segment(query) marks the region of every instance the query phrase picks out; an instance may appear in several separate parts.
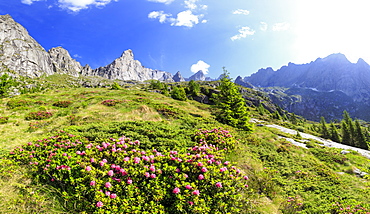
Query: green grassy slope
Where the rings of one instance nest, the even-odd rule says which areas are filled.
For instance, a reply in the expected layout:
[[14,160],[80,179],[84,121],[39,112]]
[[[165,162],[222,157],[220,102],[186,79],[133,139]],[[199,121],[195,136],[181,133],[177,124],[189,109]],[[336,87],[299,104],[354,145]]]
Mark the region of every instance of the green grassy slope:
[[[34,93],[1,99],[0,110],[0,117],[9,117],[6,123],[0,125],[0,146],[2,154],[0,174],[0,213],[72,213],[77,211],[61,199],[61,191],[52,187],[46,183],[38,182],[32,177],[27,166],[17,165],[5,158],[11,149],[29,142],[50,137],[59,130],[84,137],[91,141],[102,142],[109,138],[118,138],[123,135],[134,140],[140,140],[144,149],[159,148],[165,150],[190,146],[196,129],[209,129],[221,127],[230,131],[239,141],[238,148],[226,157],[235,162],[250,178],[245,213],[344,213],[348,210],[359,213],[370,212],[369,179],[356,177],[352,170],[356,168],[370,172],[369,160],[353,152],[345,155],[340,154],[340,150],[320,147],[309,141],[311,149],[302,149],[278,137],[278,131],[264,127],[256,127],[253,133],[247,133],[217,122],[212,114],[212,106],[199,103],[191,100],[179,101],[161,94],[140,89],[145,86],[137,85],[136,88],[129,88],[118,90],[111,90],[103,88],[64,88],[49,90],[43,93]],[[51,112],[53,116],[40,120],[28,120],[30,113],[39,111]],[[262,115],[254,108],[250,107],[251,116],[266,119],[271,118],[268,114]],[[68,107],[58,107],[58,101],[71,101]]]

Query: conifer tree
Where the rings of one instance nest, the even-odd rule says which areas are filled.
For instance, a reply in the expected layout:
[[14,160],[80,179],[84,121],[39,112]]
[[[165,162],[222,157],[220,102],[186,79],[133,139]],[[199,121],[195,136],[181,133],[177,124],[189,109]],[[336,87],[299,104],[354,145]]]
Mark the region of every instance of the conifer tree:
[[200,91],[200,87],[199,83],[195,82],[194,80],[190,80],[186,89],[187,94],[188,94],[193,97],[198,96],[198,94]]
[[295,114],[293,112],[290,116],[290,120],[292,124],[297,125],[297,119]]
[[173,99],[182,100],[180,101],[185,101],[187,99],[186,94],[184,88],[180,86],[176,86],[176,88],[175,86],[171,92],[171,96]]
[[343,120],[341,125],[342,133],[342,143],[348,145],[350,145],[351,141],[351,134],[348,126],[346,122],[344,121]]
[[241,128],[248,131],[252,131],[252,126],[249,122],[249,119],[246,104],[244,99],[239,91],[238,87],[233,83],[229,77],[229,73],[223,67],[224,71],[221,79],[221,83],[219,87],[220,92],[214,95],[213,101],[214,101],[219,110],[216,115],[217,120],[223,123],[228,124],[235,127]]
[[273,115],[273,118],[277,120],[282,120],[282,118],[280,114],[279,115],[279,111],[275,111]]
[[330,135],[332,136],[329,138],[335,142],[341,142],[340,139],[337,128],[336,127],[333,122],[332,124],[331,122],[330,126],[330,130],[331,134]]
[[360,124],[358,120],[356,120],[355,123],[356,134],[355,137],[354,142],[355,140],[355,146],[363,149],[368,149],[368,145],[366,141],[366,139]]
[[327,127],[326,122],[324,117],[321,117],[320,122],[320,128],[321,134],[323,138],[328,138],[330,137],[328,128]]

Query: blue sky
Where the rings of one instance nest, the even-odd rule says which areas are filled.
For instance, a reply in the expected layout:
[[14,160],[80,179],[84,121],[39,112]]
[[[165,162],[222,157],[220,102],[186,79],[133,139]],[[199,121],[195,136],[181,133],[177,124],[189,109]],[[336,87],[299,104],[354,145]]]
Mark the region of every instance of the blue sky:
[[289,62],[298,63],[307,63],[319,57],[324,57],[332,53],[344,53],[350,61],[356,62],[359,57],[370,63],[370,1],[366,0],[210,0],[0,0],[0,14],[10,14],[17,22],[21,23],[38,42],[47,50],[53,47],[61,46],[68,50],[72,56],[83,65],[88,64],[93,68],[107,65],[117,58],[127,49],[132,49],[136,59],[145,67],[167,71],[174,74],[179,71],[187,78],[199,69],[208,72],[208,76],[216,78],[221,74],[224,65],[232,77],[247,76],[261,68],[272,67],[276,70]]

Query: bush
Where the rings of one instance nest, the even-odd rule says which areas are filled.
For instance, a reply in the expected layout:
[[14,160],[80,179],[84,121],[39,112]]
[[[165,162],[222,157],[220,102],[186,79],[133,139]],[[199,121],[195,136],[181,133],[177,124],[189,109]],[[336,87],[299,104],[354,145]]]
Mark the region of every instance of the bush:
[[31,103],[30,101],[24,100],[10,100],[9,102],[8,100],[7,106],[11,109],[13,109],[19,107],[29,106]]
[[171,96],[174,100],[175,99],[182,101],[185,101],[187,99],[185,90],[183,90],[185,89],[179,86],[176,86],[176,88],[175,86],[171,92]]
[[104,100],[101,104],[105,105],[106,106],[117,106],[115,105],[119,104],[123,102],[120,100],[111,99],[109,100]]
[[36,112],[32,112],[28,113],[25,117],[26,120],[41,120],[50,118],[54,115],[50,112],[44,111],[38,111]]
[[60,190],[66,206],[72,212],[97,213],[240,213],[246,203],[242,198],[246,196],[246,184],[248,177],[239,169],[224,160],[224,156],[214,146],[206,145],[201,145],[183,150],[175,150],[159,152],[155,149],[143,150],[139,149],[140,142],[123,137],[116,140],[112,138],[102,143],[90,142],[72,135],[61,132],[59,135],[27,144],[21,148],[17,148],[9,154],[12,159],[30,167],[36,179],[46,183]]
[[111,87],[111,90],[120,90],[123,88],[116,82],[114,82]]
[[8,122],[9,118],[10,117],[0,117],[0,124],[6,124]]
[[72,102],[70,101],[58,101],[54,103],[53,102],[53,106],[59,107],[62,108],[66,108],[72,104]]

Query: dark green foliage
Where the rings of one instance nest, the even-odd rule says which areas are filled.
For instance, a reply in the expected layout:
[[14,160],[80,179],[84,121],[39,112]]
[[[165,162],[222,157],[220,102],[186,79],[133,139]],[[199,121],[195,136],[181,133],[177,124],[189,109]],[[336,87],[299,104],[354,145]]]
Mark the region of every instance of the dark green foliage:
[[186,93],[191,96],[193,97],[198,96],[198,95],[200,91],[200,87],[199,83],[195,82],[194,80],[190,80],[188,83],[188,85],[186,89]]
[[66,108],[72,104],[72,101],[58,101],[54,103],[53,102],[53,106],[59,107],[62,108]]
[[166,84],[161,82],[158,80],[151,80],[150,83],[149,88],[151,89],[164,90],[168,87],[167,86]]
[[122,100],[110,99],[109,100],[105,100],[100,103],[106,106],[116,106],[116,105],[121,103],[123,102]]
[[355,137],[354,142],[355,140],[355,145],[360,148],[364,149],[368,149],[368,146],[366,141],[365,136],[358,120],[356,120],[355,123],[355,135],[356,133]]
[[172,89],[171,93],[171,97],[174,99],[178,99],[177,100],[183,101],[187,100],[186,93],[184,88],[180,86],[176,86]]
[[329,131],[327,127],[326,122],[324,117],[321,117],[320,120],[320,128],[321,136],[324,138],[329,138],[330,136]]
[[342,133],[342,143],[348,145],[350,145],[352,140],[351,139],[351,133],[349,128],[346,122],[344,121],[343,120],[341,125]]
[[8,92],[8,89],[13,86],[16,86],[18,83],[11,77],[6,73],[0,77],[0,97],[4,97],[7,96]]
[[332,122],[330,125],[330,130],[331,134],[330,132],[331,136],[330,139],[334,141],[335,142],[341,142],[338,131],[336,127]]
[[296,116],[293,112],[292,114],[291,112],[289,120],[290,120],[290,121],[293,125],[297,125],[298,123],[298,121]]
[[282,120],[282,118],[280,114],[279,115],[279,111],[275,111],[273,114],[273,118],[277,120]]
[[220,92],[218,94],[214,94],[213,100],[218,108],[216,115],[217,120],[223,123],[249,131],[253,130],[252,129],[252,125],[249,123],[249,119],[246,105],[244,99],[240,93],[237,87],[229,78],[228,72],[224,68],[224,73],[219,88]]
[[29,106],[31,102],[32,101],[24,100],[9,100],[7,104],[7,107],[11,109],[13,109],[18,107],[22,107]]

